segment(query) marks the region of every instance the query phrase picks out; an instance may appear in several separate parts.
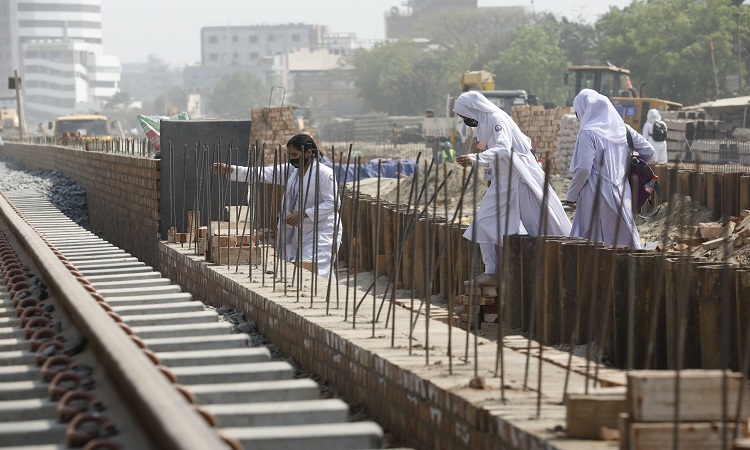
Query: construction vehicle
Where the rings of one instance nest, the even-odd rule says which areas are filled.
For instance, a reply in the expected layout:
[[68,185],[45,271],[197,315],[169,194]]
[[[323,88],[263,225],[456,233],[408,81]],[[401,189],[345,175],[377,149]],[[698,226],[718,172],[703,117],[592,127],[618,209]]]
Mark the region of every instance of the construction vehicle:
[[10,108],[4,107],[0,112],[0,130],[4,130],[7,131],[11,130],[18,129],[19,125],[19,118],[15,108]]
[[76,114],[72,115],[58,117],[53,123],[49,122],[49,128],[53,130],[52,135],[57,138],[71,137],[82,138],[111,139],[111,135],[108,118],[100,114]]
[[[494,75],[488,71],[465,71],[461,77],[461,92],[476,91],[482,94],[501,109],[511,116],[513,106],[520,106],[537,103],[534,96],[530,95],[524,90],[495,90]],[[428,110],[422,124],[422,134],[428,141],[439,140],[444,141],[448,139],[457,150],[462,148],[471,134],[469,128],[464,124],[462,119],[458,118],[452,110],[457,96],[448,95],[446,99],[445,117],[436,117],[433,110]]]
[[656,109],[662,111],[673,111],[682,109],[682,104],[671,101],[653,98],[645,98],[633,88],[630,78],[630,70],[608,64],[601,66],[582,65],[569,67],[564,78],[565,83],[569,88],[567,106],[572,106],[574,97],[583,89],[592,89],[609,98],[625,122],[636,130],[640,131],[647,120],[647,114],[650,109]]

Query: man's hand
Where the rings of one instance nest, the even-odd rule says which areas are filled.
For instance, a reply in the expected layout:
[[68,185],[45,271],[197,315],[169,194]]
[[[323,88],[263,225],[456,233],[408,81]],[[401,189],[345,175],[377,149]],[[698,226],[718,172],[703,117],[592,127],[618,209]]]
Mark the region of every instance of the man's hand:
[[215,173],[227,173],[227,171],[232,172],[233,168],[223,163],[214,163],[212,167],[212,172]]
[[463,167],[470,167],[472,164],[472,159],[467,155],[461,155],[456,158],[456,163],[460,164]]
[[286,220],[286,224],[290,226],[296,226],[299,222],[299,213],[300,212],[294,211],[287,216]]

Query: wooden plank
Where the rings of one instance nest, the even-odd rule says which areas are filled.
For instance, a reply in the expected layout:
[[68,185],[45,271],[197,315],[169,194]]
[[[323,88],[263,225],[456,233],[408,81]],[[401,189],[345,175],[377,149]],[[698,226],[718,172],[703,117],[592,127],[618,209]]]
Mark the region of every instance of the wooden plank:
[[[728,421],[736,418],[736,404],[742,389],[744,401],[740,413],[740,420],[746,420],[748,416],[748,392],[739,373],[727,372],[726,377],[728,403],[725,412],[722,406],[722,372],[717,370],[684,370],[679,372],[680,380],[679,400],[680,404],[679,421],[684,422],[717,421],[722,419],[725,413]],[[675,371],[640,371],[629,373],[627,378],[628,390],[628,413],[634,422],[659,422],[674,420]]]
[[[726,429],[728,443],[733,440],[735,427],[733,423],[728,423],[725,428],[721,422],[698,422],[694,423],[678,423],[678,441],[680,450],[723,450],[723,433]],[[670,422],[662,422],[658,423],[630,423],[628,440],[630,445],[630,449],[637,450],[661,450],[674,448],[674,424]]]
[[588,394],[569,394],[566,398],[566,420],[568,437],[580,439],[600,439],[602,427],[617,429],[619,414],[625,413],[627,406],[625,389],[619,388],[600,388],[590,390]]

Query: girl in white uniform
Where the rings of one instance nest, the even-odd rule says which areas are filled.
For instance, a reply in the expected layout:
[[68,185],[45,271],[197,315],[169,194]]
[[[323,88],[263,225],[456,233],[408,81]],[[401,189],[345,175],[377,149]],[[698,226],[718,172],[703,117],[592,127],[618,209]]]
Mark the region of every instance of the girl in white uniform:
[[[640,238],[632,212],[632,194],[630,184],[627,178],[631,155],[626,136],[626,129],[630,132],[634,145],[634,150],[638,152],[641,158],[647,161],[652,157],[654,149],[643,137],[630,127],[626,125],[607,97],[589,89],[584,89],[575,97],[573,106],[581,124],[575,147],[570,169],[573,175],[566,199],[569,203],[577,203],[571,236],[585,238],[610,245],[622,245],[640,249]],[[600,185],[600,198],[595,218],[594,205],[596,197],[597,185]]]
[[[339,215],[334,205],[340,207],[341,201],[334,201],[337,193],[333,170],[319,161],[317,147],[313,139],[305,134],[299,134],[292,137],[287,144],[289,155],[289,163],[254,169],[258,178],[267,183],[275,182],[286,186],[284,204],[286,212],[280,214],[276,238],[276,245],[280,257],[287,261],[297,261],[300,224],[302,229],[301,261],[317,266],[317,274],[324,277],[329,275],[333,258],[341,242],[341,224]],[[249,167],[231,165],[230,179],[242,181],[252,180],[252,174],[248,174]],[[340,222],[335,236],[334,230],[336,221]],[[317,209],[317,223],[314,221]]]
[[[474,221],[463,236],[470,241],[476,229],[476,241],[480,247],[486,271],[475,280],[475,285],[496,284],[497,256],[496,245],[503,245],[501,236],[516,234],[526,231],[532,236],[545,235],[569,235],[571,224],[556,193],[549,185],[545,206],[547,210],[545,230],[541,230],[540,218],[544,189],[544,173],[532,152],[531,140],[523,133],[509,115],[478,92],[470,91],[460,95],[454,105],[454,112],[463,118],[467,126],[476,127],[475,133],[485,151],[477,154],[461,155],[456,161],[464,167],[477,163],[481,167],[489,167],[492,184],[483,198]],[[513,150],[513,167],[509,166]],[[506,230],[506,216],[508,225]],[[498,236],[498,222],[500,232]]]

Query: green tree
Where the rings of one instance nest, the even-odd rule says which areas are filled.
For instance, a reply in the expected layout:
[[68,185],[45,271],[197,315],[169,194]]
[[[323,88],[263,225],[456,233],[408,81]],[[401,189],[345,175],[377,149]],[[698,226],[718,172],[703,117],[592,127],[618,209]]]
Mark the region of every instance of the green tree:
[[356,79],[355,83],[367,105],[374,111],[385,112],[392,115],[422,115],[425,109],[432,108],[440,111],[445,108],[445,100],[448,93],[457,90],[461,72],[448,50],[428,48],[410,41],[400,41],[380,44],[371,50],[360,50],[354,56],[353,63]]
[[564,52],[557,46],[556,38],[546,33],[543,26],[525,26],[517,30],[513,41],[497,60],[488,64],[488,68],[496,75],[496,84],[505,89],[524,89],[535,94],[543,101],[564,104],[566,91],[563,82],[563,77],[568,64]]
[[[598,53],[601,62],[606,61],[631,70],[634,86],[638,90],[643,84],[643,96],[668,99],[686,104],[694,104],[717,97],[709,40],[710,35],[714,45],[714,57],[719,85],[719,96],[732,95],[725,87],[726,74],[737,73],[736,55],[733,51],[734,40],[732,31],[736,29],[734,14],[743,10],[732,4],[732,0],[651,0],[647,2],[636,1],[623,10],[613,8],[596,23],[597,31],[600,35],[600,49]],[[743,41],[748,34],[747,24],[741,20]]]
[[208,96],[208,107],[211,113],[224,118],[246,118],[250,117],[250,110],[255,107],[259,107],[268,101],[268,90],[263,83],[261,79],[252,73],[248,72],[235,72],[219,81]]

